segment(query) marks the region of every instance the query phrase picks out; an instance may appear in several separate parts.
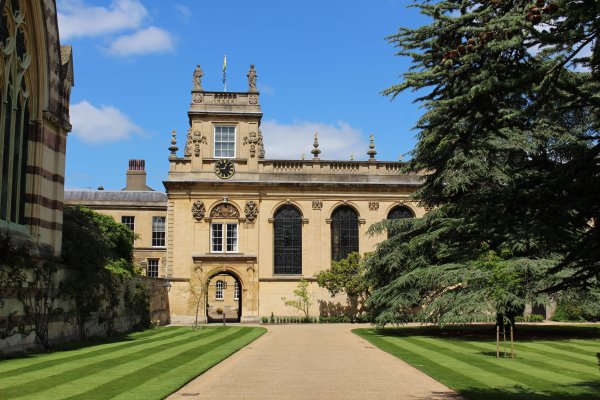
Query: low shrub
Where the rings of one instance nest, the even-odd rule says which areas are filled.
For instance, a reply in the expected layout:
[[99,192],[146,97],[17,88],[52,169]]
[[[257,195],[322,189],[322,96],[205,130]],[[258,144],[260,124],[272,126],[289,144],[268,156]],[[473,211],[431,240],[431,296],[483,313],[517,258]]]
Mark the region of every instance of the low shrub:
[[544,320],[544,316],[539,314],[530,314],[532,315],[521,316],[517,316],[515,319],[516,322],[537,323],[545,321]]

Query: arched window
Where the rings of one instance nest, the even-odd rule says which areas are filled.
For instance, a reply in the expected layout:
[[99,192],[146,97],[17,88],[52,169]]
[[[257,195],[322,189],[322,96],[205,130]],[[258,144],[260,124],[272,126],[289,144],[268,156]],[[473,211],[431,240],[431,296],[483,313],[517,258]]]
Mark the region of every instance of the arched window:
[[2,78],[0,78],[0,126],[4,132],[0,136],[0,219],[21,224],[25,224],[24,213],[28,141],[31,121],[29,112],[31,88],[28,82],[28,70],[33,61],[28,49],[28,39],[27,26],[23,17],[25,10],[21,9],[20,1],[5,1],[0,28],[0,42],[3,50],[0,57],[0,68],[2,68]]
[[[395,206],[388,214],[388,215],[387,219],[390,220],[408,218],[414,218],[415,216],[413,212],[408,208],[404,206]],[[394,234],[394,232],[390,232],[388,229],[388,238],[392,237]]]
[[215,293],[215,300],[223,300],[224,298],[224,283],[222,280],[218,280],[216,283],[215,288],[216,286]]
[[239,300],[239,296],[240,292],[239,289],[239,285],[238,281],[235,281],[234,284],[234,300]]
[[280,208],[276,213],[274,217],[274,274],[302,274],[302,215],[298,209],[289,205],[287,205]]
[[392,209],[388,214],[388,218],[386,219],[393,219],[410,218],[414,218],[415,216],[413,212],[409,208],[402,206],[397,206]]
[[332,259],[338,261],[347,257],[350,253],[359,251],[358,228],[358,215],[355,210],[348,206],[341,206],[335,210],[332,216],[331,229],[331,243]]

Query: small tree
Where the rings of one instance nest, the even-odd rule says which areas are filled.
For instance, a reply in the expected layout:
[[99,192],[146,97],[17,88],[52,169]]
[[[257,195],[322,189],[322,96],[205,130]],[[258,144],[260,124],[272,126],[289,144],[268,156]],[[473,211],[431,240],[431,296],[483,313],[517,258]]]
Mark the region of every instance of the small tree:
[[365,310],[365,303],[369,295],[369,286],[365,276],[366,271],[365,260],[369,255],[368,252],[363,258],[357,251],[349,254],[346,258],[339,261],[331,261],[331,269],[320,271],[316,276],[317,281],[320,286],[328,290],[333,297],[340,293],[345,293],[347,297],[348,309],[350,311],[355,310],[350,314],[361,315]]
[[208,282],[203,282],[201,274],[198,269],[193,272],[193,277],[189,281],[187,287],[179,289],[181,292],[189,295],[189,297],[192,301],[195,308],[195,321],[193,327],[194,331],[198,329],[198,322],[199,312],[201,307],[204,303],[207,290],[207,286]]
[[312,297],[309,291],[309,282],[303,279],[301,279],[293,293],[296,298],[295,300],[287,300],[284,296],[282,299],[286,306],[292,307],[303,313],[305,317],[305,319],[309,319],[309,314],[310,306],[313,304]]

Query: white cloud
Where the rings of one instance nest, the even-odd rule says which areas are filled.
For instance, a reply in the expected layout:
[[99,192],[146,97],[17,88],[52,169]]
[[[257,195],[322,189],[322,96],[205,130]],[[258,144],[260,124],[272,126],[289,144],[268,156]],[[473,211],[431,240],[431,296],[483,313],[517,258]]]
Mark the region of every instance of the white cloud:
[[127,138],[133,134],[139,134],[143,133],[142,128],[132,122],[128,117],[115,107],[102,105],[98,108],[85,100],[71,106],[70,112],[73,129],[72,134],[80,138],[82,141],[95,144],[106,142],[112,142]]
[[191,18],[192,14],[191,10],[187,7],[183,5],[179,4],[176,4],[175,7],[176,11],[178,12],[179,16],[183,21],[187,21]]
[[119,37],[112,42],[108,50],[113,55],[121,56],[138,55],[152,53],[160,53],[172,51],[174,47],[174,41],[170,33],[162,29],[152,26],[145,29],[140,30],[130,35],[124,35]]
[[296,121],[290,124],[282,124],[274,120],[267,120],[261,124],[265,145],[266,158],[271,159],[300,159],[302,152],[308,160],[312,158],[311,151],[313,147],[314,133],[318,131],[319,148],[322,152],[319,157],[328,160],[349,160],[350,154],[354,154],[355,159],[365,159],[364,155],[368,149],[368,145],[362,137],[362,133],[345,122],[338,122],[335,126],[322,123],[305,121]]
[[127,29],[137,29],[148,16],[148,12],[144,6],[137,0],[113,0],[108,7],[102,7],[88,6],[81,0],[63,0],[58,2],[58,17],[60,28],[61,39],[65,40],[76,37],[89,36],[98,36],[118,32]]

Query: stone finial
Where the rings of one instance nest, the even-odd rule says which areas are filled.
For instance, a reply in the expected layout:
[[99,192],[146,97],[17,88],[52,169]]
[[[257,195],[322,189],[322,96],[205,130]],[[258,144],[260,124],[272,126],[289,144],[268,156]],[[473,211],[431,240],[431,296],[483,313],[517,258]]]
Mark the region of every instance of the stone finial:
[[305,160],[305,153],[302,153],[301,156],[301,160]]
[[320,160],[319,156],[321,152],[321,150],[317,147],[319,147],[318,138],[318,132],[315,132],[314,136],[314,140],[313,145],[314,149],[310,150],[313,155],[313,160],[317,161]]
[[176,146],[177,142],[176,137],[176,130],[172,130],[171,136],[172,134],[171,142],[171,146],[167,149],[171,152],[171,156],[170,154],[169,159],[177,159],[177,157],[176,152],[177,152],[179,148]]
[[377,153],[375,149],[374,141],[374,137],[372,133],[370,136],[369,149],[367,152],[367,155],[369,155],[369,160],[367,160],[371,162],[376,161],[375,156]]
[[203,91],[203,89],[201,83],[201,79],[203,76],[203,72],[201,68],[200,64],[198,64],[195,69],[193,75],[193,89],[196,90]]
[[256,85],[257,78],[257,74],[255,69],[254,68],[254,64],[250,64],[250,69],[247,75],[248,79],[249,92],[258,92]]
[[355,159],[354,153],[351,153],[349,157],[350,161],[354,161]]

